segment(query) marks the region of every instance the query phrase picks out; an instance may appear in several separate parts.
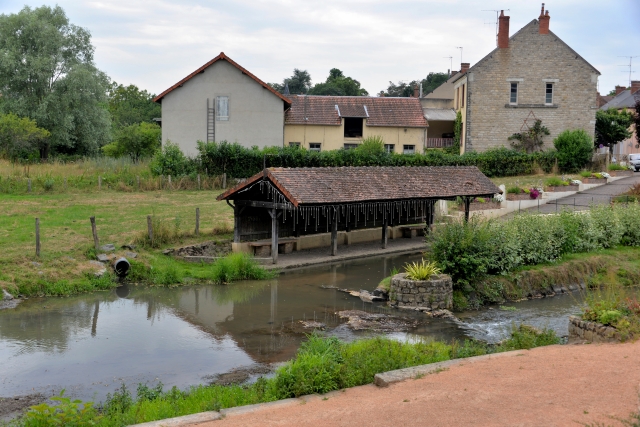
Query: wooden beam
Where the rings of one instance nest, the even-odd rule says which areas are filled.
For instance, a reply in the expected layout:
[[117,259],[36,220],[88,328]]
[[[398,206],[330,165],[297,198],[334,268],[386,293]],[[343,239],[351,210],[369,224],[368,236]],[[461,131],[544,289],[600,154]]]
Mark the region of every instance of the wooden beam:
[[388,241],[388,217],[383,218],[382,233],[382,249],[386,249]]
[[465,210],[465,222],[468,222],[469,220],[470,205],[471,199],[470,197],[465,197],[463,198]]
[[338,219],[338,211],[336,208],[334,211],[332,226],[331,237],[331,255],[336,257],[337,253],[337,241]]
[[240,242],[241,235],[240,224],[241,219],[240,212],[240,208],[238,207],[234,207],[234,240],[232,240],[236,243]]
[[272,219],[272,241],[271,248],[273,264],[277,264],[278,256],[278,216],[275,208],[268,212]]
[[256,201],[234,200],[236,206],[241,206],[246,207],[246,206],[263,208],[274,209],[272,208],[281,209],[285,209],[289,210],[293,208],[293,205],[289,204],[285,204],[269,202]]

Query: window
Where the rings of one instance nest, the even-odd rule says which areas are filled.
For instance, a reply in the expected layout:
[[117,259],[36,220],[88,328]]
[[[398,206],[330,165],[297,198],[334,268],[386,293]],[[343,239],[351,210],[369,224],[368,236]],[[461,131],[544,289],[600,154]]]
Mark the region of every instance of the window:
[[415,154],[415,145],[403,145],[403,154]]
[[292,147],[300,148],[301,144],[300,142],[289,142],[289,146]]
[[393,144],[385,144],[384,147],[385,152],[390,153],[396,152],[395,151],[395,145]]
[[309,150],[312,151],[321,151],[321,143],[310,143],[309,146]]
[[513,81],[510,85],[510,104],[517,104],[518,94],[518,83],[513,83]]
[[229,121],[229,96],[217,96],[216,99],[216,121]]
[[545,98],[545,104],[553,104],[553,83],[546,83]]
[[352,150],[357,148],[358,146],[358,144],[346,143],[344,145],[344,149],[347,150]]
[[344,137],[351,138],[358,137],[362,137],[363,133],[363,118],[354,118],[346,117],[344,124]]

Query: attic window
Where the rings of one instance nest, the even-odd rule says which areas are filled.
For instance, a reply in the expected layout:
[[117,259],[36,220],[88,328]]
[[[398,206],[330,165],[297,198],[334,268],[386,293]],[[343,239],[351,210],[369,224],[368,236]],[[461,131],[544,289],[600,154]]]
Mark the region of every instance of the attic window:
[[344,123],[344,137],[349,138],[357,138],[363,136],[363,118],[354,118],[346,117]]
[[229,121],[229,96],[217,96],[216,99],[216,121]]

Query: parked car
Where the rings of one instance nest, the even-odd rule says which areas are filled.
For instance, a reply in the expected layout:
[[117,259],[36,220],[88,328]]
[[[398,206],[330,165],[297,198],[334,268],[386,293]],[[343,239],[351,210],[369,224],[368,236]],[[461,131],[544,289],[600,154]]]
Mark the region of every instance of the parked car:
[[640,154],[630,154],[629,157],[629,167],[635,169],[635,172],[640,171]]

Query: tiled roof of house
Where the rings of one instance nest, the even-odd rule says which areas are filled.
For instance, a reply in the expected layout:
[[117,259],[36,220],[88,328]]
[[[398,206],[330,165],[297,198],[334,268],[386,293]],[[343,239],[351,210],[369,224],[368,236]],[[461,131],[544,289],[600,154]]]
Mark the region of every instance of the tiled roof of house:
[[631,93],[631,89],[626,89],[620,93],[600,108],[600,110],[607,110],[610,108],[620,109],[625,108],[635,108],[635,104],[636,102],[635,98],[636,96],[640,98],[640,90],[634,94]]
[[169,88],[157,96],[152,100],[155,102],[160,102],[162,98],[172,91],[182,86],[186,82],[200,73],[204,72],[204,70],[220,60],[225,60],[238,69],[244,74],[258,83],[281,99],[287,104],[291,104],[291,101],[254,75],[231,59],[223,51],[220,54]]
[[299,95],[292,97],[292,106],[287,112],[285,118],[285,124],[331,125],[340,126],[342,117],[350,117],[367,118],[366,126],[411,127],[427,127],[428,123],[424,117],[419,99],[413,98],[346,96],[319,96]]
[[453,83],[462,73],[458,72],[454,72],[454,74],[450,77],[446,81],[431,92],[425,95],[424,98],[439,99],[454,99],[454,90]]
[[[316,168],[272,168],[267,170],[266,178],[295,206],[310,204],[334,204],[433,198],[436,199],[451,198],[458,196],[489,196],[500,193],[500,189],[475,166],[462,167],[338,167]],[[242,183],[220,195],[216,200],[235,200],[239,192],[264,178],[266,173],[260,172]]]

